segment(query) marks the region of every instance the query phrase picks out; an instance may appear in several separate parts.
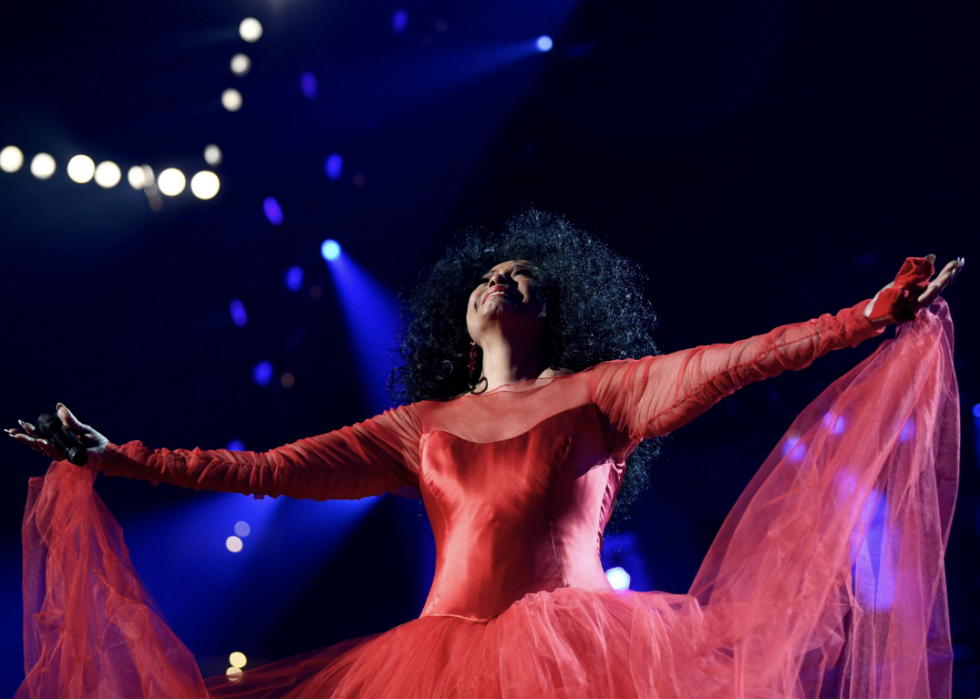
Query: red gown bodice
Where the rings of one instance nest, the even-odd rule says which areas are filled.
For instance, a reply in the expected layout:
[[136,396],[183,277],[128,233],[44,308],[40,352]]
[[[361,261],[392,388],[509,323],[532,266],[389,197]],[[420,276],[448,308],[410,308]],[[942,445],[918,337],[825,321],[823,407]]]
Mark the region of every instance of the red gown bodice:
[[482,621],[497,616],[527,594],[567,587],[610,590],[600,562],[601,538],[622,480],[626,458],[641,440],[672,432],[744,384],[805,366],[832,349],[856,344],[880,331],[861,313],[867,301],[853,308],[731,344],[711,345],[666,355],[601,363],[582,372],[510,384],[483,394],[467,395],[448,401],[425,401],[397,408],[364,422],[263,453],[192,450],[151,450],[136,442],[110,447],[101,464],[103,472],[196,488],[299,498],[356,498],[409,488],[421,491],[436,539],[436,574],[422,616],[444,615]]

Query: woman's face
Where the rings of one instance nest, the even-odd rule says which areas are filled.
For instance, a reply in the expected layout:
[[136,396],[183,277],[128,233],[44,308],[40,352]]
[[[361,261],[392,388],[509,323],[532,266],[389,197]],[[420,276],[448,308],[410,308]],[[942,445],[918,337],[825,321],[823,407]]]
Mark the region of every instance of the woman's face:
[[508,333],[529,333],[535,340],[542,333],[544,301],[541,287],[536,279],[533,264],[525,260],[510,260],[499,264],[488,270],[470,295],[467,307],[467,325],[470,335],[477,344],[483,346],[481,341],[488,331],[501,331]]

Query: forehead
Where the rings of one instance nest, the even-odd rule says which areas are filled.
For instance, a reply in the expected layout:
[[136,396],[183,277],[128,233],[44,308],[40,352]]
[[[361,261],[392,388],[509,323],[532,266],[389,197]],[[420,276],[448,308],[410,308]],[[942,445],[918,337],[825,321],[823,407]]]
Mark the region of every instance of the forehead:
[[533,263],[527,260],[519,259],[521,260],[509,260],[498,264],[488,270],[488,273],[497,272],[504,273],[515,267],[522,266],[533,266]]

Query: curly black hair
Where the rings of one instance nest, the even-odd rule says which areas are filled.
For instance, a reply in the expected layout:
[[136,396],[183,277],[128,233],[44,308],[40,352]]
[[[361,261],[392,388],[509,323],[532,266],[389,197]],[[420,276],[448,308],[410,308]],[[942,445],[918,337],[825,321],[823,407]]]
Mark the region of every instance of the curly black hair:
[[[599,236],[576,228],[561,216],[531,208],[507,221],[502,231],[471,230],[455,238],[444,257],[423,273],[410,295],[402,300],[402,321],[399,352],[404,364],[392,372],[388,387],[396,401],[448,400],[471,390],[469,367],[470,338],[466,323],[466,302],[480,279],[493,266],[507,260],[526,260],[534,264],[535,276],[544,291],[545,319],[543,355],[548,365],[578,372],[603,361],[648,356],[658,352],[651,334],[658,318],[643,293],[644,276],[637,265],[612,251]],[[659,453],[660,440],[647,440],[629,457],[617,508],[619,516],[649,484],[649,465]],[[480,356],[475,373],[480,376]]]

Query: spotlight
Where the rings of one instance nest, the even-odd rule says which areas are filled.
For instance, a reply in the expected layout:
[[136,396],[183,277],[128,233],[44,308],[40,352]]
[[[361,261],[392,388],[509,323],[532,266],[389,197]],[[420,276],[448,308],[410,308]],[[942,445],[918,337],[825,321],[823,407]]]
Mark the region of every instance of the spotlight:
[[162,171],[157,179],[157,185],[161,193],[168,196],[175,196],[181,193],[185,189],[186,183],[185,177],[181,171],[175,168],[169,168]]
[[242,39],[249,43],[253,43],[259,40],[263,33],[263,29],[262,25],[257,19],[249,17],[243,20],[239,26],[239,33]]
[[30,169],[32,174],[37,178],[41,180],[45,180],[49,178],[54,174],[56,167],[55,160],[50,154],[44,153],[39,153],[32,158]]
[[144,188],[147,184],[144,172],[144,166],[132,166],[127,173],[127,180],[132,188],[138,190]]
[[70,159],[67,165],[67,172],[70,179],[77,183],[87,183],[92,179],[95,172],[95,163],[91,158],[85,155],[76,155]]
[[204,158],[207,164],[214,166],[220,165],[223,159],[223,155],[219,147],[214,144],[210,144],[204,148]]
[[243,101],[241,93],[232,87],[223,91],[221,97],[222,106],[229,112],[236,112],[241,108]]
[[277,226],[282,224],[284,217],[282,209],[278,202],[273,197],[268,197],[263,202],[263,210],[270,223]]
[[630,580],[630,576],[622,567],[615,567],[606,571],[606,575],[607,579],[614,590],[620,591],[629,589]]
[[244,327],[247,323],[247,314],[243,303],[240,300],[236,299],[230,303],[230,311],[232,319],[235,325],[239,327]]
[[333,180],[339,179],[342,173],[343,163],[343,157],[335,153],[330,155],[329,155],[324,164],[324,169],[328,179]]
[[408,12],[403,9],[399,9],[393,14],[391,19],[392,29],[395,34],[402,34],[406,30],[408,21]]
[[250,526],[247,522],[243,521],[238,521],[234,526],[234,531],[237,536],[242,537],[247,537],[250,533]]
[[[228,451],[245,451],[245,447],[244,443],[240,440],[232,440],[226,447]],[[239,533],[236,527],[236,534]]]
[[264,361],[256,365],[253,370],[253,378],[256,383],[261,386],[269,385],[273,372],[273,368],[270,362]]
[[247,663],[246,657],[243,653],[239,652],[232,652],[229,657],[229,662],[231,666],[238,668],[243,668]]
[[293,292],[298,291],[302,286],[304,275],[302,268],[295,266],[288,270],[285,276],[285,282],[288,289]]
[[330,261],[338,258],[341,252],[341,248],[338,242],[329,238],[323,242],[321,246],[321,255],[325,260]]
[[315,75],[310,72],[304,72],[301,76],[300,81],[301,91],[307,99],[312,100],[318,96],[318,84]]
[[246,54],[238,53],[231,58],[230,67],[234,75],[241,77],[247,75],[251,67],[251,60]]
[[535,44],[538,51],[543,52],[547,52],[551,50],[553,46],[553,42],[551,38],[546,35],[542,35],[536,40]]
[[13,173],[17,171],[22,167],[24,160],[23,154],[21,150],[15,146],[6,146],[0,153],[0,170],[9,173]]
[[241,551],[243,547],[243,543],[241,539],[236,536],[229,536],[226,540],[226,547],[230,552],[237,553]]
[[215,173],[208,171],[200,171],[193,176],[190,183],[192,193],[198,198],[204,200],[213,198],[218,192],[220,187],[220,183],[219,179]]
[[111,161],[104,161],[95,168],[94,177],[97,184],[104,188],[111,188],[117,185],[121,179],[121,171],[118,165]]

